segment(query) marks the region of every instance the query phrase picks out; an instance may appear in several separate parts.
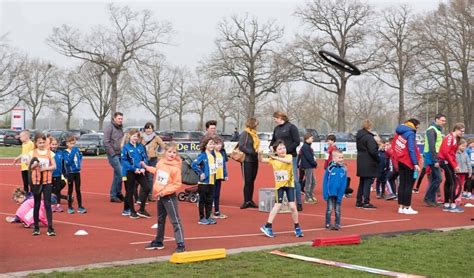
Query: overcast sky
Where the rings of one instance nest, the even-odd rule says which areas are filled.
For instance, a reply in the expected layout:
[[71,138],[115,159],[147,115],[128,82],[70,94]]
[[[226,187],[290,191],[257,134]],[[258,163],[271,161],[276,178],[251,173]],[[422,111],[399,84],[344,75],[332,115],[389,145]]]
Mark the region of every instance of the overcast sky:
[[[247,12],[251,15],[257,16],[259,20],[276,19],[278,24],[285,27],[285,40],[291,39],[301,26],[297,18],[292,15],[297,7],[305,4],[305,0],[278,1],[260,0],[247,0],[233,1],[229,0],[209,1],[190,0],[186,1],[178,0],[173,1],[152,0],[148,1],[114,1],[121,5],[127,5],[134,9],[150,9],[157,20],[166,20],[172,23],[175,33],[172,39],[172,44],[160,47],[165,54],[169,63],[176,65],[184,65],[192,69],[196,66],[198,62],[214,50],[214,40],[216,36],[216,26],[219,21],[234,14],[242,14]],[[53,27],[66,24],[89,33],[90,28],[99,24],[108,25],[108,16],[105,5],[112,1],[74,1],[70,0],[54,1],[10,1],[0,0],[0,35],[8,33],[9,44],[32,57],[47,60],[58,66],[63,67],[71,66],[78,63],[76,59],[64,57],[51,49],[45,42],[46,38],[51,35]],[[367,2],[379,9],[400,3],[407,3],[417,12],[423,12],[436,9],[440,1],[436,0],[372,0]]]

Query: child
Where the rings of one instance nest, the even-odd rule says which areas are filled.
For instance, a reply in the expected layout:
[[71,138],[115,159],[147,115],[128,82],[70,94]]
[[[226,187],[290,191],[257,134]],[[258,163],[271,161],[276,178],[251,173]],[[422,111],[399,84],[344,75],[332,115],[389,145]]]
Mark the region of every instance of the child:
[[[340,209],[343,197],[347,184],[347,171],[343,163],[343,156],[342,152],[336,149],[332,153],[332,161],[328,167],[325,171],[323,183],[323,193],[324,199],[327,203],[326,216],[326,221],[325,225],[326,229],[335,230],[339,230],[341,227],[340,222],[341,216]],[[335,225],[331,225],[331,215],[334,210],[335,216]]]
[[[466,149],[466,153],[468,156],[470,162],[471,172],[472,173],[474,173],[474,139],[472,138],[467,141],[468,146]],[[471,178],[466,181],[465,188],[464,198],[468,199],[472,199],[472,189],[474,181],[474,175],[472,174],[471,173]]]
[[163,159],[160,159],[156,167],[147,166],[142,160],[141,164],[147,171],[155,175],[155,182],[153,188],[153,197],[157,198],[157,216],[158,222],[157,234],[155,238],[150,244],[144,248],[148,250],[163,249],[164,247],[163,243],[164,237],[166,216],[168,215],[173,226],[175,239],[177,244],[176,252],[185,252],[183,231],[180,218],[178,212],[178,205],[176,192],[180,191],[181,185],[181,159],[177,153],[177,147],[175,143],[167,143],[164,148],[165,151]]
[[67,171],[68,175],[68,213],[72,214],[75,212],[72,206],[73,194],[74,187],[75,187],[77,203],[78,203],[78,213],[87,213],[87,210],[82,206],[81,183],[81,179],[80,175],[82,160],[82,154],[79,149],[75,146],[76,140],[74,136],[69,136],[66,141],[67,149],[64,151]]
[[20,140],[22,143],[22,150],[21,155],[20,155],[13,160],[13,165],[14,165],[19,161],[21,161],[21,173],[23,184],[23,189],[25,193],[26,193],[30,192],[28,184],[28,166],[26,163],[28,160],[28,153],[34,149],[34,144],[30,139],[30,133],[28,130],[24,130],[20,132]]
[[[33,218],[34,206],[34,200],[32,192],[26,193],[19,188],[17,188],[12,195],[12,199],[20,206],[17,210],[14,216],[7,216],[5,220],[9,223],[22,223],[25,228],[29,228],[34,222]],[[39,221],[46,226],[48,226],[46,215],[46,211],[42,200],[39,213]],[[54,194],[52,194],[51,198],[51,202],[53,205],[56,201],[56,198]]]
[[[466,181],[467,180],[471,178],[472,174],[472,170],[470,160],[466,152],[467,143],[465,139],[461,139],[458,145],[458,149],[456,153],[456,160],[459,166],[459,172],[456,173],[457,178],[456,181],[458,182],[457,189],[454,190],[459,193],[463,191],[463,187]],[[455,194],[460,196],[456,199],[456,204],[459,206],[461,202],[461,194]]]
[[193,161],[191,166],[196,173],[200,176],[200,180],[198,184],[199,202],[199,219],[198,224],[204,225],[215,224],[217,223],[215,218],[211,218],[212,206],[217,169],[216,162],[218,159],[222,159],[221,153],[215,151],[216,144],[215,143],[215,138],[211,136],[204,136],[201,142],[200,148],[201,152],[195,160]]
[[[55,155],[56,168],[53,172],[52,176],[53,192],[57,197],[57,204],[53,208],[53,212],[63,212],[63,209],[60,204],[63,197],[61,194],[61,190],[65,187],[66,183],[67,171],[66,172],[67,167],[66,166],[65,155],[64,151],[58,149],[58,140],[54,137],[50,139],[50,149]],[[67,196],[64,196],[64,199],[67,199]]]
[[326,158],[324,168],[326,170],[329,165],[329,164],[332,160],[332,152],[337,149],[336,144],[335,146],[336,139],[335,135],[331,134],[326,137],[327,148],[326,153]]
[[305,198],[305,203],[311,204],[315,204],[317,201],[314,196],[315,180],[313,171],[317,167],[317,163],[314,157],[314,152],[310,145],[313,143],[313,137],[311,133],[304,134],[304,142],[300,150],[301,158],[300,165],[300,169],[303,169],[305,178],[304,188]]
[[223,181],[227,181],[228,179],[226,163],[228,159],[225,149],[223,146],[223,142],[221,138],[217,136],[214,137],[216,144],[216,153],[220,153],[221,157],[216,157],[216,168],[217,166],[216,174],[216,178],[213,197],[214,211],[213,218],[219,218],[224,219],[228,217],[221,213],[219,205],[220,203],[220,197],[221,185]]
[[387,175],[387,179],[389,183],[391,191],[390,199],[388,197],[387,200],[394,200],[397,199],[397,180],[399,175],[398,166],[398,162],[393,150],[391,146],[392,146],[393,137],[391,137],[388,141],[388,145],[386,148],[386,153],[389,160],[389,171]]
[[34,226],[33,235],[35,236],[40,234],[39,223],[39,215],[41,204],[41,197],[43,194],[44,203],[48,225],[47,236],[55,236],[56,234],[53,228],[51,204],[52,184],[52,172],[56,167],[53,153],[46,146],[46,138],[45,134],[37,133],[34,140],[36,149],[29,152],[28,157],[28,164],[30,169],[31,181],[31,191],[33,192],[34,200],[34,209],[33,213],[34,221]]
[[378,136],[373,137],[377,143],[379,147],[378,153],[379,155],[380,161],[378,166],[378,170],[376,182],[376,198],[379,199],[383,198],[385,196],[385,192],[387,179],[387,175],[389,168],[389,163],[385,149],[385,143],[383,139]]
[[[124,202],[124,209],[122,213],[123,216],[128,216],[133,219],[138,219],[139,217],[146,218],[151,218],[151,216],[145,209],[146,201],[148,197],[150,189],[147,183],[147,180],[145,176],[145,169],[142,165],[142,162],[146,164],[148,163],[148,158],[144,146],[139,143],[139,131],[136,129],[131,129],[123,138],[121,155],[122,175],[124,177],[126,190],[126,194]],[[140,193],[140,209],[135,212],[133,200],[137,181],[143,190]]]
[[274,173],[275,181],[275,196],[276,202],[270,213],[266,224],[261,227],[260,229],[266,236],[274,238],[275,236],[272,230],[272,223],[278,212],[280,211],[285,193],[287,197],[291,211],[291,216],[294,223],[296,237],[303,237],[303,233],[298,221],[298,213],[295,201],[294,177],[293,174],[292,158],[291,154],[287,154],[285,145],[283,140],[277,140],[272,146],[277,155],[269,155],[270,158],[262,158],[262,152],[259,152],[259,161],[265,163],[271,164]]

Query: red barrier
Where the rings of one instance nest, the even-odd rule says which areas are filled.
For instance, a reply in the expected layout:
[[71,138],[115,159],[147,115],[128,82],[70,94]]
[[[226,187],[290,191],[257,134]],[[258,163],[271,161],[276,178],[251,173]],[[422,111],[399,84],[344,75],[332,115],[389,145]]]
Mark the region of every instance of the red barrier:
[[360,244],[361,240],[359,235],[349,235],[345,236],[341,236],[328,238],[317,238],[313,240],[313,244],[312,245],[313,247],[320,246],[343,245],[356,244]]

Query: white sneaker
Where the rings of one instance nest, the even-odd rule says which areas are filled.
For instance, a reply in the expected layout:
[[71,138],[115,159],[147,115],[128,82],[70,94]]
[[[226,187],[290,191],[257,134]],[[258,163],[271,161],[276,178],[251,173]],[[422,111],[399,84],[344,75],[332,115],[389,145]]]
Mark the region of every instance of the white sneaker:
[[405,208],[404,211],[405,214],[412,214],[410,215],[418,214],[418,211],[413,210],[410,206],[409,208]]
[[405,213],[403,208],[399,208],[398,211],[399,214],[405,214]]

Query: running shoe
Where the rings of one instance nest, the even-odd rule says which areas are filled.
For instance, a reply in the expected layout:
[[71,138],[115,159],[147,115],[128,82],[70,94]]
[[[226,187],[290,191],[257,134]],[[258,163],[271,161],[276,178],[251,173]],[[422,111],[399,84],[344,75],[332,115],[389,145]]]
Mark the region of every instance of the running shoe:
[[123,210],[121,214],[123,216],[130,216],[131,212],[130,209],[126,209],[128,210]]
[[164,246],[162,242],[158,242],[154,240],[144,248],[147,250],[159,250],[164,249]]
[[303,237],[304,235],[300,227],[296,227],[295,230],[295,236],[298,237]]
[[274,234],[271,227],[266,227],[264,224],[260,229],[266,236],[272,238],[276,236]]
[[34,227],[34,229],[32,235],[35,236],[40,235],[40,231],[39,227]]
[[67,212],[69,213],[67,214],[74,214],[75,212],[76,211],[72,208],[68,208]]
[[56,234],[53,228],[48,228],[48,230],[46,234],[48,235],[46,236],[56,236]]
[[139,210],[138,212],[137,210],[137,215],[143,218],[151,218],[151,215],[145,210]]
[[85,214],[83,213],[87,213],[87,210],[83,207],[79,207],[78,209],[78,213]]
[[198,224],[203,225],[209,225],[210,223],[208,219],[204,218],[200,219],[198,222]]

